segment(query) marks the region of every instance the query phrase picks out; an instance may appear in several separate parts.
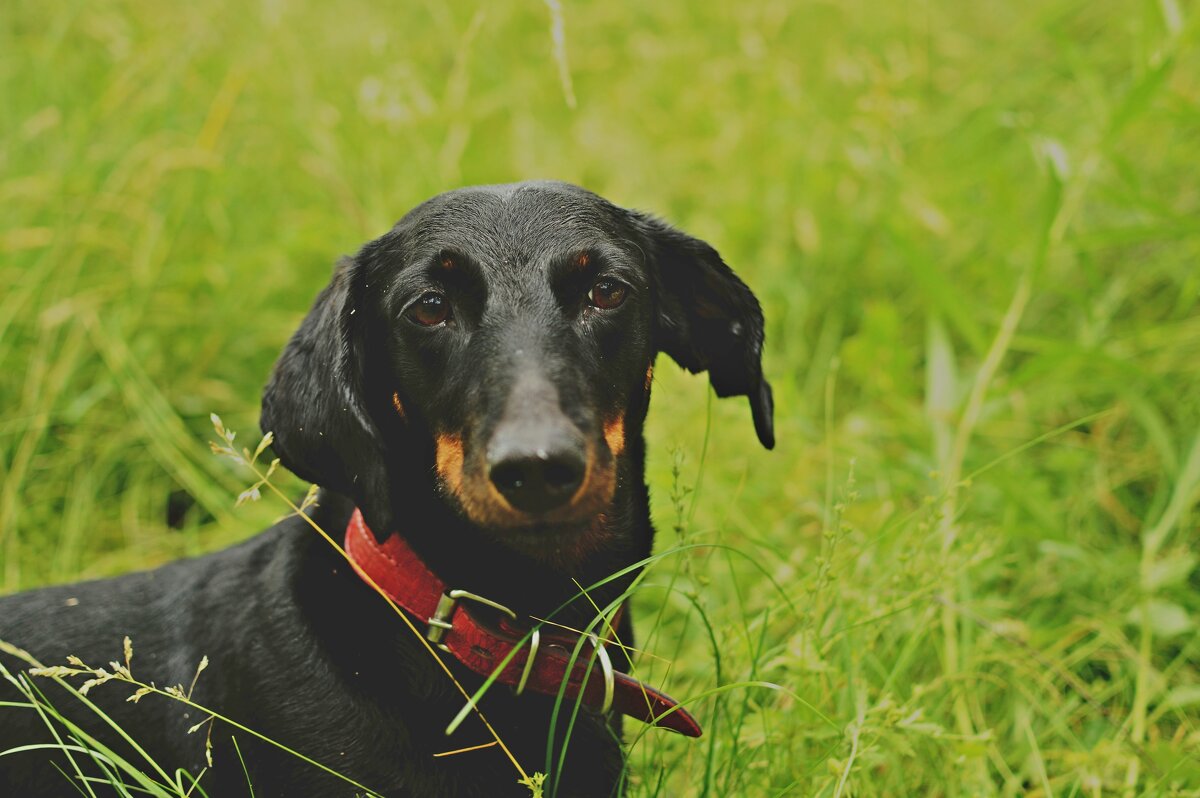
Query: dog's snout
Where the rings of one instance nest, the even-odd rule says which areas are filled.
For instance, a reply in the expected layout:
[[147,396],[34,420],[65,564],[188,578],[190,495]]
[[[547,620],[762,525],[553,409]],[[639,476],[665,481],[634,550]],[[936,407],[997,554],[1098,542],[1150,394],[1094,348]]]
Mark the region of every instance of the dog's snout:
[[532,440],[516,431],[501,429],[497,434],[488,450],[488,476],[494,486],[513,507],[523,512],[534,514],[550,511],[567,503],[575,496],[583,482],[586,471],[586,452],[581,439],[564,434],[549,440]]

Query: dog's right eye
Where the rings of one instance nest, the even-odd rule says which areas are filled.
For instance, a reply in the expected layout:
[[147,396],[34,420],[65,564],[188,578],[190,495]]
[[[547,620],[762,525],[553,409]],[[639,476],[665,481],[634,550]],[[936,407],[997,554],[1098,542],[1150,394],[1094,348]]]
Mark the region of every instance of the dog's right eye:
[[450,302],[443,294],[430,291],[421,296],[412,307],[409,316],[420,325],[430,327],[440,325],[450,318]]

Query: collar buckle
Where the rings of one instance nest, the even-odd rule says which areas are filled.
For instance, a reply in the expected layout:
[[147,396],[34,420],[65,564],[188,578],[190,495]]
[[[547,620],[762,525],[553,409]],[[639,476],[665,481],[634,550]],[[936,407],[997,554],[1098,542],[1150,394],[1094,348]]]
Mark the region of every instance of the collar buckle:
[[499,603],[462,589],[453,589],[440,596],[433,615],[427,619],[428,627],[425,635],[427,640],[434,644],[443,651],[450,652],[450,648],[443,642],[446,635],[453,627],[452,616],[460,600],[468,600],[494,609],[508,616],[513,620],[517,620],[517,614],[507,607]]
[[[464,590],[448,590],[445,582],[438,578],[397,533],[379,541],[355,509],[347,524],[344,547],[353,569],[369,586],[388,597],[417,623],[425,618],[429,628],[419,633],[470,671],[513,687],[515,692],[531,691],[545,696],[566,695],[602,712],[613,711],[692,737],[700,737],[702,729],[684,707],[657,689],[613,668],[604,635],[556,636],[540,631],[537,624],[499,603]],[[457,612],[461,601],[469,601],[490,608],[486,621],[467,609]],[[593,646],[583,663],[575,661],[584,651],[571,652],[575,645]],[[517,649],[529,644],[523,662]],[[600,679],[587,673],[598,666]],[[497,659],[505,661],[505,667],[497,672]],[[508,628],[510,619],[518,628]]]

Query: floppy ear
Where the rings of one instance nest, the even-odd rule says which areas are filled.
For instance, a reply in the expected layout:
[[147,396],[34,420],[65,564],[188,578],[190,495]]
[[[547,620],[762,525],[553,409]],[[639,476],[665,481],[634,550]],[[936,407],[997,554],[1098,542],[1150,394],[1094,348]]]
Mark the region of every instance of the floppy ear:
[[356,500],[372,529],[387,535],[392,523],[382,438],[364,403],[363,323],[367,314],[354,312],[363,305],[359,300],[361,265],[347,256],[337,263],[331,283],[322,291],[304,320],[285,348],[264,391],[260,427],[274,436],[273,448],[283,465],[304,479]]
[[748,395],[758,439],[768,450],[774,447],[772,390],[762,373],[761,356],[764,337],[764,321],[759,301],[709,244],[690,236],[657,219],[635,212],[632,218],[644,237],[656,294],[655,346],[692,373],[707,372],[718,397]]

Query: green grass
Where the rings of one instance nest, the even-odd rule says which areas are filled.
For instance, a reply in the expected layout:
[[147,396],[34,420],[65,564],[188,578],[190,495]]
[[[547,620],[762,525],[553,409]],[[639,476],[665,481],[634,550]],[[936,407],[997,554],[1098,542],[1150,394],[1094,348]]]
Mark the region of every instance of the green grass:
[[[579,182],[622,204],[654,210],[714,244],[762,297],[768,321],[767,369],[777,395],[777,451],[759,451],[744,401],[711,401],[705,382],[660,361],[650,422],[650,473],[661,548],[706,543],[662,558],[635,604],[643,642],[658,657],[641,665],[678,696],[693,696],[707,735],[694,743],[651,731],[631,748],[633,795],[755,796],[1200,795],[1200,573],[1197,569],[1200,432],[1200,7],[1188,2],[923,2],[565,3],[560,64],[545,3],[107,2],[9,0],[0,21],[0,591],[125,571],[244,539],[284,510],[270,501],[233,509],[246,477],[208,453],[210,411],[250,437],[268,368],[340,255],[381,232],[418,200],[460,184],[552,177]],[[167,497],[182,489],[197,499],[182,531],[165,526]]]

